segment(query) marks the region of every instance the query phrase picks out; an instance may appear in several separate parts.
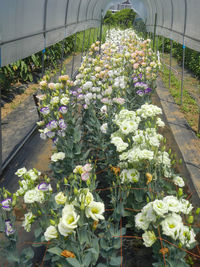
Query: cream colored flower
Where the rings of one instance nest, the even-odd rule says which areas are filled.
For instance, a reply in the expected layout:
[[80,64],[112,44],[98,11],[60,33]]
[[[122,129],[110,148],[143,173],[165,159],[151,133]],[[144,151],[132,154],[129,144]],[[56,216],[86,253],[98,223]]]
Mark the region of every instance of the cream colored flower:
[[66,202],[67,198],[64,194],[63,192],[60,192],[55,196],[55,200],[58,205],[64,205]]
[[152,231],[144,231],[146,232],[142,234],[143,242],[144,240],[144,245],[147,247],[151,247],[155,242],[157,238],[156,237],[154,232]]
[[51,161],[56,162],[59,160],[63,160],[65,157],[65,153],[61,152],[57,152],[59,153],[54,153],[51,157]]
[[86,207],[85,212],[87,218],[91,218],[96,221],[103,220],[104,218],[104,216],[102,214],[104,213],[105,209],[104,203],[100,202],[97,202],[93,201]]
[[70,211],[72,212],[65,213],[60,220],[59,224],[58,225],[58,229],[61,235],[66,236],[67,236],[73,232],[77,227],[78,226],[77,224],[80,217],[75,211]]
[[56,227],[54,226],[49,226],[46,230],[44,234],[45,240],[48,241],[52,239],[54,239],[58,237],[58,233]]

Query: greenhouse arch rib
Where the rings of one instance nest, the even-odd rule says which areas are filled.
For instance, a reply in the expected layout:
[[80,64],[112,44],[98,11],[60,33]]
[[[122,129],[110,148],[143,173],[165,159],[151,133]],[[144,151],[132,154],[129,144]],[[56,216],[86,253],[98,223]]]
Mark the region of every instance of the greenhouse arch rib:
[[[49,46],[79,31],[100,26],[101,12],[105,15],[106,10],[113,4],[123,2],[122,0],[82,0],[78,1],[70,0],[6,0],[8,1],[0,0],[1,9],[0,10],[0,39],[1,61],[1,67],[18,60],[27,57],[44,49],[45,45]],[[184,36],[185,45],[197,51],[200,51],[200,29],[195,25],[199,25],[200,19],[197,11],[200,10],[200,1],[190,0],[189,6],[187,0],[184,0],[184,5],[182,0],[130,0],[134,9],[147,25],[147,30],[153,33],[155,12],[158,16],[157,27],[157,33],[162,36],[170,38],[182,44]],[[70,21],[68,18],[68,13],[70,16]],[[186,19],[190,16],[190,20]]]

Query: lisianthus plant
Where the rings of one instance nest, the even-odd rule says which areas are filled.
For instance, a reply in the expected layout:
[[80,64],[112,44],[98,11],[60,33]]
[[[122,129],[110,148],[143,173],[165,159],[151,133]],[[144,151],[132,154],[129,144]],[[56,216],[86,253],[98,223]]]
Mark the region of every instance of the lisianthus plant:
[[[163,254],[164,252],[166,262],[169,266],[172,265],[177,264],[177,266],[189,266],[185,261],[186,253],[184,249],[193,248],[196,243],[195,237],[196,235],[194,231],[191,226],[191,224],[193,221],[192,211],[193,207],[188,200],[171,195],[169,195],[161,199],[157,199],[149,203],[143,207],[140,213],[135,216],[135,222],[136,228],[145,231],[142,235],[143,240],[145,247],[153,247],[154,256],[157,262],[152,265],[155,266],[160,266],[160,264],[163,264]],[[161,243],[165,250],[165,251],[161,249]]]

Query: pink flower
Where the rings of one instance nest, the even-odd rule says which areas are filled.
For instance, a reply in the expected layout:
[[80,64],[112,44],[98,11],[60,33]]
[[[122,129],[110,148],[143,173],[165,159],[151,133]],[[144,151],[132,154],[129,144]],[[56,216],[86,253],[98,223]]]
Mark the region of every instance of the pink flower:
[[89,179],[90,175],[90,173],[89,172],[85,172],[81,174],[81,178],[83,181],[87,181]]
[[83,168],[85,172],[89,172],[93,169],[92,168],[91,164],[88,163],[84,165]]

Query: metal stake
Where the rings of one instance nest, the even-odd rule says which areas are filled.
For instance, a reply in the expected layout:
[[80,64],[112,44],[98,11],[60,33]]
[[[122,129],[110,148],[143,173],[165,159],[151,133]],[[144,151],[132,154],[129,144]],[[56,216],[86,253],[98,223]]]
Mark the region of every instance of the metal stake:
[[84,49],[85,41],[85,29],[83,32],[83,39],[82,48],[81,61],[82,63]]
[[164,50],[165,46],[164,48],[165,40],[163,35],[162,40],[162,65],[163,63],[162,68],[164,72]]
[[181,84],[181,104],[182,106],[183,96],[183,90],[184,76],[184,71],[185,57],[185,49],[184,40],[183,42],[183,48],[182,63],[182,69]]
[[64,48],[64,39],[62,42],[61,58],[61,63],[60,76],[62,74],[63,64]]
[[72,78],[74,70],[74,63],[75,55],[76,47],[77,33],[75,35],[74,48],[74,50],[72,62],[71,74],[71,78]]
[[171,82],[171,75],[172,61],[172,50],[173,42],[171,38],[170,41],[170,63],[169,76],[169,88],[170,90]]
[[101,18],[100,31],[100,37],[99,50],[99,54],[101,54],[101,47],[102,39],[102,35],[103,21],[103,10],[101,10]]
[[2,173],[2,129],[1,124],[2,126],[1,110],[1,99],[2,101],[1,96],[1,88],[0,91],[0,176]]
[[153,51],[155,51],[155,41],[156,33],[157,19],[157,13],[155,13],[155,19],[154,24],[154,28],[153,41]]

